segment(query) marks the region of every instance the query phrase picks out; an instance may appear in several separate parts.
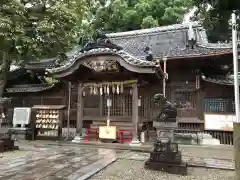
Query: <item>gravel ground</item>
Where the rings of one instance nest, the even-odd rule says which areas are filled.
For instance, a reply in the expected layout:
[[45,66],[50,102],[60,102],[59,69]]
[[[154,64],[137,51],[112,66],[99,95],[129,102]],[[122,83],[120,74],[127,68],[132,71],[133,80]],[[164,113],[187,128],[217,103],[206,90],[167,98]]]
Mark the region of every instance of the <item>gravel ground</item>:
[[173,175],[157,171],[152,171],[144,169],[144,163],[143,161],[139,161],[123,159],[117,161],[103,170],[91,177],[90,180],[235,180],[235,172],[233,171],[224,171],[213,169],[191,168],[189,168],[189,175],[187,176]]

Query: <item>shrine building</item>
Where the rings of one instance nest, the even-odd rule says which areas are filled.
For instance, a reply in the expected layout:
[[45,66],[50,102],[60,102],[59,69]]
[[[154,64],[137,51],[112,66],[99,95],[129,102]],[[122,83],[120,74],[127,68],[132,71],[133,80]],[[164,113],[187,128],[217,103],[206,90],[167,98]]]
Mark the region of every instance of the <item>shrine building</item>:
[[[232,47],[231,43],[209,43],[205,29],[197,22],[190,23],[173,25],[125,32],[113,33],[100,36],[94,42],[90,42],[80,45],[67,53],[65,59],[54,58],[26,63],[25,67],[16,67],[10,71],[5,92],[5,96],[11,97],[12,107],[32,107],[36,105],[63,105],[67,107],[64,111],[63,127],[76,128],[81,133],[83,128],[95,130],[108,123],[112,126],[116,126],[118,130],[124,130],[132,132],[132,141],[138,141],[140,132],[146,131],[149,137],[155,132],[152,123],[159,112],[159,106],[153,103],[152,98],[155,93],[163,93],[169,101],[177,105],[177,120],[179,124],[179,132],[209,132],[223,143],[232,144],[232,125],[224,127],[216,125],[226,117],[234,118],[233,66]],[[230,140],[223,140],[223,136],[228,136]],[[8,118],[12,119],[12,109]]]

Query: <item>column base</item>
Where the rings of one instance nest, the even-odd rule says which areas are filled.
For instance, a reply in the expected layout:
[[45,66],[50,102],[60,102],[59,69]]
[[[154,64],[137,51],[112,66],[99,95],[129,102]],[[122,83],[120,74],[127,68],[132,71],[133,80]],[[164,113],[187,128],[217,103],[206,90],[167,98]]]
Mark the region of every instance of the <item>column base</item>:
[[131,146],[141,146],[142,145],[140,141],[137,139],[136,140],[132,140],[132,142],[128,145]]
[[233,130],[234,146],[234,153],[235,167],[235,171],[237,180],[239,180],[240,178],[240,123],[234,123],[233,126]]
[[76,135],[72,141],[74,143],[79,143],[83,142],[84,138],[82,136],[78,135]]

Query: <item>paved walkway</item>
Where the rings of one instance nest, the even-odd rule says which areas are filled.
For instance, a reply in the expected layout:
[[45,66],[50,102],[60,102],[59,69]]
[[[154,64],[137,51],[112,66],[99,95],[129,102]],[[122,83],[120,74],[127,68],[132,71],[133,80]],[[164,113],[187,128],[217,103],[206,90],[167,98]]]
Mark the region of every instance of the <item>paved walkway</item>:
[[106,149],[98,148],[98,149],[86,147],[69,147],[71,146],[60,147],[43,145],[41,146],[33,146],[29,145],[22,148],[22,151],[17,151],[11,153],[14,154],[15,152],[15,157],[11,158],[10,153],[4,153],[2,158],[0,158],[0,180],[54,180],[58,179],[79,180],[83,180],[89,177],[102,169],[108,165],[116,160],[120,154],[125,151],[120,150]]
[[[20,151],[6,152],[0,159],[0,180],[55,180],[59,179],[70,180],[84,180],[118,159],[135,160],[143,162],[149,158],[149,153],[146,152],[151,150],[151,146],[131,147],[128,145],[106,144],[96,145],[93,146],[59,142],[59,143],[47,141],[34,141],[30,142],[25,141],[17,143],[20,147]],[[198,166],[204,166],[226,169],[234,169],[234,163],[232,159],[232,147],[210,147],[188,146],[181,146],[180,148],[183,152],[183,160],[188,162],[189,165]],[[135,150],[141,150],[145,152],[128,151],[126,149]],[[111,148],[113,149],[106,149]]]

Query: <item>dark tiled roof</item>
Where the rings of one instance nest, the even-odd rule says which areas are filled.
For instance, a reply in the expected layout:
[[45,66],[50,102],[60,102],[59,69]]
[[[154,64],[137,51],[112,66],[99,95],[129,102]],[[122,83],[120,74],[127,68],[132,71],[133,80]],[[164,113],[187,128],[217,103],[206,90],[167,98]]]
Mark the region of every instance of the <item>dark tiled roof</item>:
[[[196,56],[216,54],[227,53],[231,52],[231,44],[227,43],[216,43],[218,44],[209,43],[207,38],[206,31],[200,26],[198,22],[192,22],[192,23],[180,24],[173,25],[148,29],[126,32],[108,34],[107,36],[111,39],[112,42],[118,45],[123,47],[124,50],[130,53],[139,58],[144,58],[145,54],[143,49],[147,46],[150,47],[152,52],[155,57],[159,57],[166,56],[169,58],[188,57],[192,57]],[[195,48],[193,49],[187,47],[188,43],[189,30],[190,24],[193,29],[196,42]]]
[[207,82],[218,84],[225,85],[232,85],[230,86],[234,85],[234,79],[223,76],[216,76],[210,77],[206,77],[203,75],[202,74],[202,79]]
[[[32,68],[41,68],[39,69],[44,68],[42,69],[54,67],[56,66],[56,61],[59,59],[55,57],[56,58],[43,59],[39,61],[34,61],[27,63],[25,67],[28,69],[29,67],[29,69]],[[81,50],[82,49],[78,46],[76,46],[73,50],[66,53],[66,54],[68,58],[72,58],[77,52]]]
[[8,93],[12,93],[27,92],[39,92],[43,91],[48,90],[54,87],[57,84],[30,84],[28,85],[15,85],[9,88],[6,88],[6,92]]
[[10,102],[11,98],[4,97],[0,97],[0,104],[2,104]]
[[185,48],[181,49],[180,47],[176,47],[169,50],[171,51],[168,53],[172,55],[168,57],[171,58],[175,58],[186,57],[203,56],[214,55],[221,54],[232,53],[232,49],[230,48],[213,48],[201,46],[197,45],[197,46],[192,49],[193,48]]
[[188,26],[184,25],[175,25],[173,26],[168,26],[160,28],[156,28],[141,30],[122,33],[110,34],[109,37],[112,42],[122,47],[126,51],[139,58],[143,58],[147,55],[144,51],[144,49],[148,46],[151,50],[154,56],[160,57],[161,56],[167,56],[169,52],[170,48],[176,46],[176,44],[181,48],[185,48],[186,46],[187,34],[188,30]]
[[52,58],[48,59],[45,59],[38,61],[35,62],[35,61],[30,62],[26,64],[25,68],[29,69],[32,68],[41,68],[39,69],[43,68],[54,67],[55,65],[55,61],[56,63],[57,58]]
[[[146,54],[144,51],[146,47],[149,47],[154,57],[160,58],[164,56],[173,59],[185,57],[193,57],[205,55],[213,55],[227,53],[231,53],[231,44],[226,43],[222,43],[214,44],[208,42],[207,36],[205,31],[198,22],[190,22],[192,23],[178,24],[167,26],[145,29],[133,31],[114,33],[108,34],[106,35],[112,43],[118,45],[124,49],[116,51],[117,50],[112,49],[115,54],[119,53],[124,56],[124,59],[127,63],[138,66],[148,66],[149,61],[145,61]],[[88,56],[96,54],[97,55],[103,54],[107,51],[111,53],[109,49],[99,48],[95,49],[95,51],[91,51],[81,52],[81,47],[77,47],[72,51],[68,53],[67,52],[68,60],[63,62],[59,65],[56,64],[56,58],[45,60],[44,61],[28,63],[27,68],[47,68],[51,71],[60,70],[60,67],[67,68],[78,59],[84,56]],[[195,48],[193,49],[187,47],[189,40],[188,42],[190,36],[193,36],[196,41]]]
[[138,58],[130,54],[123,50],[116,51],[118,50],[115,49],[103,48],[99,48],[97,49],[93,49],[88,51],[82,52],[80,51],[67,61],[66,62],[62,62],[59,67],[51,68],[47,69],[50,73],[54,73],[56,72],[65,70],[72,66],[77,60],[83,57],[91,56],[96,55],[105,55],[107,54],[118,55],[124,59],[128,64],[141,67],[153,67],[155,66],[155,62],[148,61],[141,59]]

